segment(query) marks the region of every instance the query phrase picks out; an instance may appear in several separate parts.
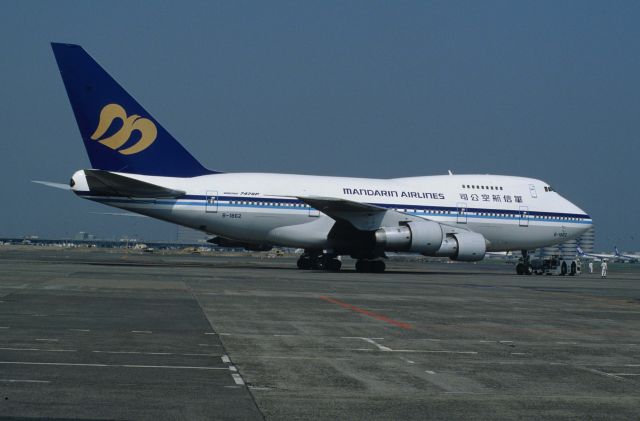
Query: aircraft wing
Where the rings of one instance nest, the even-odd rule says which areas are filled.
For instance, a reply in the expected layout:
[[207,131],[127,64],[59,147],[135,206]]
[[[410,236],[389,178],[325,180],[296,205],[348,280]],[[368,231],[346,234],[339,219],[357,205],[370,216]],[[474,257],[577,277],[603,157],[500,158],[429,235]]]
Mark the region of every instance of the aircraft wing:
[[311,196],[296,196],[299,200],[324,213],[336,221],[343,221],[351,223],[357,229],[366,231],[376,229],[380,226],[383,219],[388,209],[382,207],[369,204],[356,202],[338,198]]

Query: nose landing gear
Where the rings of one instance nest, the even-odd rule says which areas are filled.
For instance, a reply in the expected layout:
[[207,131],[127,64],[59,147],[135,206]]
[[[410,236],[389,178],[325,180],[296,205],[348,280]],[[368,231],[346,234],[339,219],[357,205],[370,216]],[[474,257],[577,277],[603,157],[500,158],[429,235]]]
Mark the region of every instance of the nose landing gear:
[[530,257],[527,250],[522,250],[522,261],[517,264],[516,267],[516,273],[519,275],[530,275],[533,273],[533,269],[531,264],[530,261]]

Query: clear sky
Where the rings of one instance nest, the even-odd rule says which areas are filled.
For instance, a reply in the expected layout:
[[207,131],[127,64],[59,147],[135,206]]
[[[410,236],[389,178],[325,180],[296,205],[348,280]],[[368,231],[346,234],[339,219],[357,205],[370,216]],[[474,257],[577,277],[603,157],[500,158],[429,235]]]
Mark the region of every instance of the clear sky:
[[372,177],[389,177],[454,173],[491,173],[537,177],[549,182],[557,191],[587,211],[595,219],[598,249],[640,249],[639,223],[640,35],[640,1],[311,1],[199,2],[177,1],[41,1],[4,1],[0,15],[0,180],[3,192],[0,209],[0,236],[38,235],[49,237],[72,235],[83,229],[107,238],[136,233],[149,240],[175,239],[176,227],[163,222],[98,214],[112,209],[77,198],[71,194],[30,183],[34,179],[66,182],[75,170],[90,167],[49,45],[50,41],[79,43],[169,131],[207,167],[224,171],[258,171]]

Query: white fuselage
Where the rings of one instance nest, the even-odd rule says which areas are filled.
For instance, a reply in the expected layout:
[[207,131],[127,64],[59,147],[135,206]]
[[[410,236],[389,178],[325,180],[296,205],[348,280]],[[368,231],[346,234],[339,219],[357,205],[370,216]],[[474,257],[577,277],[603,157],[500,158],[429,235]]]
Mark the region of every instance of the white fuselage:
[[328,245],[327,235],[336,221],[301,201],[297,197],[320,197],[337,198],[384,207],[407,215],[482,234],[487,239],[487,251],[500,251],[530,249],[562,242],[580,235],[591,226],[592,220],[585,212],[550,189],[543,181],[521,177],[486,175],[455,175],[378,179],[316,176],[262,173],[233,173],[213,174],[190,178],[177,178],[123,174],[128,177],[173,189],[185,191],[186,195],[177,199],[140,199],[91,195],[80,170],[74,176],[75,183],[73,190],[80,196],[106,204],[235,240],[292,247],[326,249]]

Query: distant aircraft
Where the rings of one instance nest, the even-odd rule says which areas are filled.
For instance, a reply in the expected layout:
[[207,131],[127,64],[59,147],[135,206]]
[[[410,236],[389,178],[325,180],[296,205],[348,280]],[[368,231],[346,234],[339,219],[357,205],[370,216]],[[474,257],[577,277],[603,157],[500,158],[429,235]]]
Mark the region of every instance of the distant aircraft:
[[634,254],[626,254],[620,253],[620,252],[616,245],[614,248],[616,258],[622,259],[623,260],[627,260],[631,261],[636,262],[640,260],[640,255]]
[[599,261],[606,259],[612,259],[612,260],[616,258],[616,255],[612,254],[605,254],[585,253],[584,250],[579,246],[577,246],[576,249],[577,255],[582,258],[594,260]]
[[[522,250],[525,260],[517,266],[518,273],[532,273],[526,250],[559,243],[579,236],[592,226],[592,218],[539,179],[492,175],[452,175],[380,179],[261,173],[223,173],[205,168],[78,45],[53,43],[52,48],[93,169],[78,170],[71,178],[70,187],[79,197],[196,229],[217,236],[211,240],[217,244],[263,250],[278,246],[304,249],[297,263],[300,269],[340,270],[340,255],[349,255],[357,259],[356,270],[362,272],[383,272],[385,252],[398,251],[445,257],[462,261],[482,260],[488,252]],[[224,153],[220,150],[218,160],[224,163]],[[202,137],[209,137],[206,124]],[[362,148],[376,148],[365,143]]]

